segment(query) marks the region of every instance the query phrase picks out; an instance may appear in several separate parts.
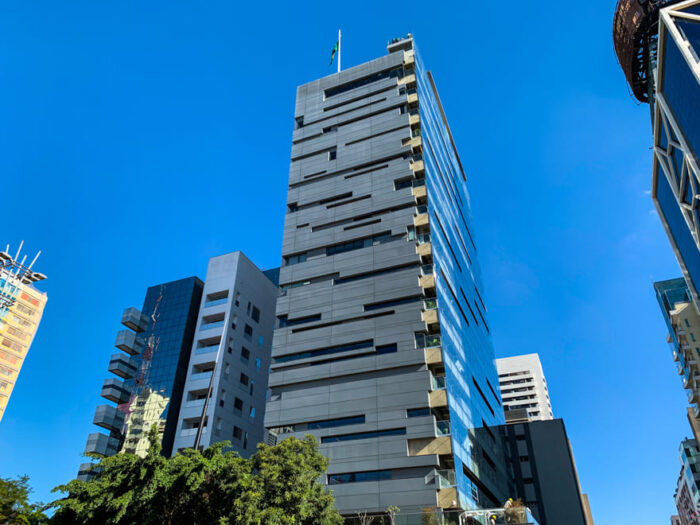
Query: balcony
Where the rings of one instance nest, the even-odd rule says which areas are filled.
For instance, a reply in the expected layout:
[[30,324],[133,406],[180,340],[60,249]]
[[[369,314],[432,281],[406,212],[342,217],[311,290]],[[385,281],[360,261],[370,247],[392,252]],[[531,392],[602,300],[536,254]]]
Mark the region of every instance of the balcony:
[[673,360],[676,362],[680,361],[679,360],[679,355],[677,351],[675,349],[673,352]]
[[120,442],[117,438],[98,432],[89,434],[84,453],[96,453],[105,456],[111,456],[117,454],[119,450]]
[[145,347],[145,342],[130,330],[120,330],[117,335],[115,342],[115,346],[126,353],[132,355],[137,355],[141,353]]
[[696,404],[700,398],[699,394],[697,390],[693,389],[694,390],[690,390],[687,392],[688,402],[690,404]]
[[121,432],[124,422],[124,413],[118,410],[112,405],[101,405],[97,407],[93,420],[93,424],[114,432]]
[[194,373],[190,376],[190,381],[210,380],[212,376],[213,372],[213,370],[209,370],[211,371],[206,371],[202,372]]
[[124,385],[123,381],[113,378],[109,378],[104,381],[101,392],[101,397],[118,404],[124,403],[128,401],[131,393],[129,388]]
[[446,387],[446,383],[445,376],[435,376],[431,374],[431,390],[435,391],[438,390],[444,390]]
[[423,301],[422,308],[422,320],[428,325],[438,324],[437,298],[428,298]]
[[437,481],[438,488],[441,489],[455,487],[456,485],[456,476],[454,470],[448,469],[450,470],[435,470],[435,477]]
[[450,420],[435,420],[435,435],[438,437],[451,436],[451,427]]
[[430,238],[430,234],[420,234],[416,236],[417,245],[416,248],[416,252],[419,256],[423,257],[432,255],[432,247]]
[[497,525],[504,524],[527,525],[538,525],[538,523],[526,507],[512,507],[507,509],[501,508],[495,509],[473,510],[465,511],[462,515],[465,523],[484,525]]
[[411,109],[409,112],[409,124],[412,125],[416,125],[420,123],[420,120],[419,111],[416,107],[416,109]]
[[429,218],[427,205],[421,205],[416,207],[416,209],[413,220],[413,223],[416,228],[429,225]]
[[124,379],[132,378],[136,375],[138,368],[137,362],[133,359],[121,353],[116,353],[111,355],[108,371]]
[[146,330],[148,326],[149,318],[136,308],[130,307],[125,309],[122,315],[121,322],[123,325],[135,332],[142,332]]

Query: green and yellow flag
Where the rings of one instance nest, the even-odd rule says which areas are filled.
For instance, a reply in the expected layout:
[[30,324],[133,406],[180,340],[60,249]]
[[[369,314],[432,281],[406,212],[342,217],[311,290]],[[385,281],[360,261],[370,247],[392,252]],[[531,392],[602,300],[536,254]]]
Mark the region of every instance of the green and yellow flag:
[[339,46],[339,42],[336,42],[336,43],[332,50],[330,64],[328,65],[332,65],[336,54],[338,51]]

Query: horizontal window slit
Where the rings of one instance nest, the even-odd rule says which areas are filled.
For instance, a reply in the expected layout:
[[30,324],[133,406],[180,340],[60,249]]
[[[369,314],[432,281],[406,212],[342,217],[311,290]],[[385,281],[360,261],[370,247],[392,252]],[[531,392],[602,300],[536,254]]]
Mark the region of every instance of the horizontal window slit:
[[320,176],[312,180],[306,180],[290,184],[288,188],[294,188],[310,184],[336,176],[345,174],[389,161],[401,158],[406,158],[406,153],[402,152],[388,157],[383,158],[356,166],[333,172]]
[[308,327],[293,329],[291,333],[295,333],[312,330],[354,322],[376,318],[394,314],[394,310],[386,312],[382,312],[375,314],[351,318],[330,322],[320,324]]
[[367,304],[364,305],[364,310],[369,311],[394,306],[417,302],[421,300],[421,295],[416,295],[414,296],[399,298],[395,299],[386,301]]
[[408,134],[409,128],[405,125],[403,125],[398,127],[378,133],[359,139],[344,143],[348,146],[363,142],[368,140],[395,132],[401,130],[405,130]]
[[322,111],[329,111],[345,105],[365,99],[388,91],[396,89],[396,86],[392,85],[367,93],[367,94],[349,99],[348,100],[324,107]]
[[398,428],[394,429],[390,429],[356,433],[331,436],[326,436],[321,438],[321,443],[330,443],[354,440],[368,439],[391,436],[404,435],[406,434],[406,428]]
[[361,196],[351,199],[350,199],[340,202],[327,205],[326,208],[329,209],[347,204],[371,198],[371,195],[363,195],[365,196]]
[[394,267],[380,269],[370,272],[335,278],[333,284],[336,285],[343,284],[365,279],[397,272],[413,268],[417,269],[420,263],[410,263]]
[[344,227],[344,231],[345,231],[369,225],[380,223],[383,219],[379,218],[370,221],[354,225]]

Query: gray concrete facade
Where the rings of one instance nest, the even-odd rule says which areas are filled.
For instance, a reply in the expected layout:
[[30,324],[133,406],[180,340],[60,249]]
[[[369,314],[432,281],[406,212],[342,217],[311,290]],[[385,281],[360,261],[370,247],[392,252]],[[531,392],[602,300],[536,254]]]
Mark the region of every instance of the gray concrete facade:
[[218,441],[230,441],[234,450],[246,457],[255,452],[256,444],[264,440],[263,421],[275,315],[275,303],[278,293],[277,286],[240,251],[210,258],[192,347],[179,417],[173,453],[193,447],[212,376],[214,380],[200,443],[202,449]]
[[273,338],[270,392],[264,425],[278,440],[312,434],[321,441],[321,452],[331,460],[325,481],[334,494],[338,510],[348,516],[358,512],[381,513],[394,504],[408,514],[428,508],[459,508],[449,430],[439,430],[437,424],[448,418],[441,349],[418,343],[438,323],[428,320],[425,300],[436,295],[428,291],[421,275],[430,254],[417,245],[417,225],[425,197],[425,176],[420,153],[416,85],[412,39],[389,47],[389,55],[298,87],[280,276],[281,295],[277,302],[277,327]]

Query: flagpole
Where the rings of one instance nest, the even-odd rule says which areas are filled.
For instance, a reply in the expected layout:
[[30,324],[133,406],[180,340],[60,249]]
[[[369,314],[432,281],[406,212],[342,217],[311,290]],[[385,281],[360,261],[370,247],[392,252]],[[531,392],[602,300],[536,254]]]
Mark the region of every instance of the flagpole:
[[337,72],[340,73],[341,69],[341,31],[339,28],[338,35],[338,55]]

